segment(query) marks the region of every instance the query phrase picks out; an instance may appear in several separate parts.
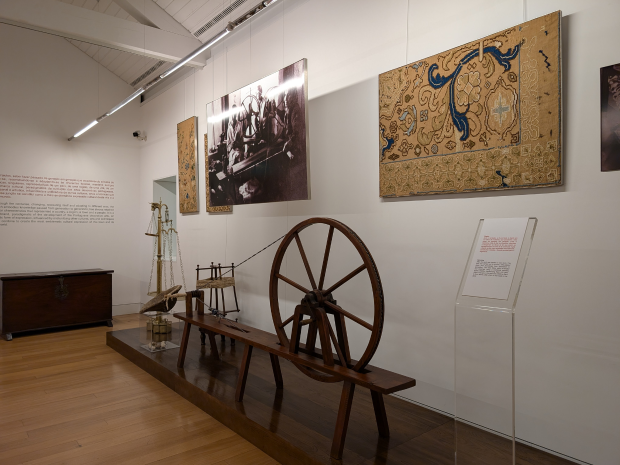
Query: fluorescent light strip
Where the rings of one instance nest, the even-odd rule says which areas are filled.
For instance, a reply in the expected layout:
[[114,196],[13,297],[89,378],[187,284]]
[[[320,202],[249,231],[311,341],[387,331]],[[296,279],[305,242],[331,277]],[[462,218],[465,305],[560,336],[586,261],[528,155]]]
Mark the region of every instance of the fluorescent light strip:
[[87,126],[74,135],[72,138],[76,138],[78,137],[96,125],[99,122],[96,120],[92,122]]
[[235,20],[228,23],[227,27],[206,43],[202,45],[194,51],[178,62],[171,68],[163,73],[159,76],[141,87],[120,103],[107,112],[102,115],[83,129],[68,139],[70,141],[84,133],[104,119],[111,115],[136,98],[149,88],[176,71],[200,54],[207,50],[237,27],[278,0],[265,0],[258,4],[251,10]]
[[108,112],[107,111],[107,116],[111,115],[130,102],[142,94],[145,90],[144,88],[140,88],[135,92],[128,97],[119,104],[113,108]]
[[188,62],[197,56],[205,51],[228,34],[230,32],[226,29],[222,31],[208,42],[184,58],[180,61],[174,66],[160,75],[160,78],[164,78],[176,71]]

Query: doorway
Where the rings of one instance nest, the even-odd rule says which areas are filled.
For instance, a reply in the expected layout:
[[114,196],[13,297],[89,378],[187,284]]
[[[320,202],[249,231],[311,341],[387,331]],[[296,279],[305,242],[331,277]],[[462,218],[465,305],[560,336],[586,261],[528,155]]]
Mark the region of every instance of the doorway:
[[[158,179],[153,181],[153,202],[157,202],[161,201],[168,206],[169,218],[173,221],[172,226],[177,230],[177,176],[169,176],[169,177]],[[176,262],[177,256],[177,251],[176,234],[175,234],[172,241],[172,260]],[[168,249],[163,260],[170,260]],[[170,225],[166,225],[166,229],[170,227]],[[164,213],[162,210],[162,216]]]

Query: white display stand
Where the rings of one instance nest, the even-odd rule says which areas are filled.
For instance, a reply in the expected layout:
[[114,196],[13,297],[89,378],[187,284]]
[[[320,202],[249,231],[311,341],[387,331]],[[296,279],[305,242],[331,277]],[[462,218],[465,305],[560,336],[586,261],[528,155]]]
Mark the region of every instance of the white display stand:
[[[510,218],[506,219],[481,219],[458,292],[455,310],[455,464],[475,463],[480,454],[493,456],[493,463],[500,465],[515,464],[515,372],[514,349],[515,345],[514,322],[515,308],[527,260],[537,223],[537,218]],[[476,428],[482,428],[497,434],[496,440],[489,441],[476,434]]]

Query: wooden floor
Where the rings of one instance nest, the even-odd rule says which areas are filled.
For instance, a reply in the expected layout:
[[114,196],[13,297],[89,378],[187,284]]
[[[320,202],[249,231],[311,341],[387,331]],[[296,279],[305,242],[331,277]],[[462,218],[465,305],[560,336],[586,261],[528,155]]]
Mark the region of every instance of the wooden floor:
[[[105,334],[110,328],[100,326],[37,335],[17,336],[10,342],[0,340],[0,464],[142,464],[163,463],[168,464],[266,465],[278,463],[263,452],[105,345]],[[114,317],[115,330],[132,328],[138,325],[138,315]]]

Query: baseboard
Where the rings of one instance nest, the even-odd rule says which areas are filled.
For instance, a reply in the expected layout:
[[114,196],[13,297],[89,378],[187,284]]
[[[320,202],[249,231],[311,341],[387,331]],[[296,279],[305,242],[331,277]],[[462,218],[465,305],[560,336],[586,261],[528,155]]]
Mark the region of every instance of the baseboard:
[[112,305],[112,312],[113,316],[123,315],[130,314],[139,313],[142,304],[138,303],[131,303],[127,304]]

